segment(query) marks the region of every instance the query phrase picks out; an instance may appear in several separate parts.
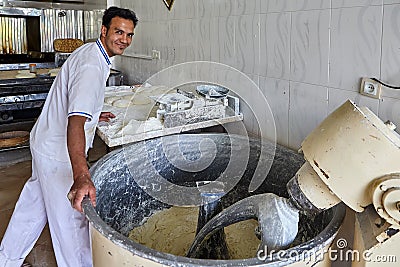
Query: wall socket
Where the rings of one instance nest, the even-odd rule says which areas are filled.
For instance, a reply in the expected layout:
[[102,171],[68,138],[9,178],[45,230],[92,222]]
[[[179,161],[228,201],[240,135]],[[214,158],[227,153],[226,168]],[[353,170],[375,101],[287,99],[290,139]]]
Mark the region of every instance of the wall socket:
[[152,59],[160,59],[160,51],[156,50],[153,49],[152,52]]
[[381,95],[381,85],[380,83],[369,78],[362,78],[360,90],[360,94],[374,98],[379,99],[380,99]]

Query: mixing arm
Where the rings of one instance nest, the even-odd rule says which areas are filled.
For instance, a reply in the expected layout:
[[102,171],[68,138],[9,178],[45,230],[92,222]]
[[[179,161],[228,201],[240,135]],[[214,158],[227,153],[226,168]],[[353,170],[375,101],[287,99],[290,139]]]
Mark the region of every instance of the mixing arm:
[[270,193],[266,193],[248,197],[230,206],[214,217],[199,231],[187,254],[188,257],[194,257],[197,253],[197,251],[201,244],[208,236],[229,225],[242,221],[250,219],[258,219],[261,235],[261,248],[268,251],[284,249],[290,245],[296,237],[298,230],[298,225],[299,217],[298,210],[285,198],[280,197]]

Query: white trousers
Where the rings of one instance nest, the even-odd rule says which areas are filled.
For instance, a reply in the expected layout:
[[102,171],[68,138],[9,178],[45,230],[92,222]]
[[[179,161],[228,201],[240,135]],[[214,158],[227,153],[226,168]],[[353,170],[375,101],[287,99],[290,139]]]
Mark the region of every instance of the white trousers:
[[87,267],[92,265],[90,242],[88,227],[88,222],[83,214],[73,209],[67,197],[67,195],[73,182],[71,164],[60,162],[48,158],[38,153],[31,149],[32,155],[32,177],[26,182],[17,202],[12,216],[0,246],[0,267],[20,267],[26,257],[32,249],[40,235],[47,221],[48,222],[53,246],[58,267]]

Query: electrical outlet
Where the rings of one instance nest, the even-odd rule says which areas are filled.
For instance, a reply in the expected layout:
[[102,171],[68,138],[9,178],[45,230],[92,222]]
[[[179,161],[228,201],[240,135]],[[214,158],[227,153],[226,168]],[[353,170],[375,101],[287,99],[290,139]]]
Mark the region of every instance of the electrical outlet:
[[156,50],[152,50],[152,58],[155,59],[160,59],[160,51]]
[[381,95],[381,84],[378,82],[368,78],[362,78],[362,80],[360,90],[360,94],[374,98],[380,99]]

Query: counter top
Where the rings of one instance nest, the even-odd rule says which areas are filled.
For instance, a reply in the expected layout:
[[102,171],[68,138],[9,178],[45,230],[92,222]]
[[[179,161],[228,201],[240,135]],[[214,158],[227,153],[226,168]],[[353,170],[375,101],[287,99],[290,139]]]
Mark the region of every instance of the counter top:
[[115,137],[110,136],[108,132],[105,124],[100,125],[97,129],[97,133],[99,137],[103,140],[108,147],[114,147],[122,145],[140,141],[157,137],[180,133],[188,131],[197,129],[201,129],[209,127],[243,120],[243,115],[242,114],[238,115],[229,116],[224,118],[205,121],[200,122],[192,124],[169,128],[163,128],[159,130],[146,131],[142,132],[132,135],[126,135]]
[[[29,69],[29,63],[12,63],[10,64],[0,64],[0,71],[11,70],[16,70]],[[35,63],[37,68],[40,69],[51,69],[56,68],[55,62],[38,62],[40,63]],[[34,63],[33,61],[32,63]]]
[[[5,71],[0,71],[0,80],[19,79],[16,77],[19,73],[20,75],[21,70],[3,70]],[[44,69],[37,69],[37,74],[41,75],[50,74],[52,74],[49,72],[56,69],[42,68]],[[23,79],[33,79],[37,77],[32,77],[34,78],[20,78]],[[23,71],[28,71],[26,70],[25,70]],[[50,75],[49,76],[50,78]]]
[[[103,111],[109,111],[116,115],[116,118],[110,120],[110,122],[100,122],[97,127],[97,134],[105,143],[109,147],[113,147],[140,141],[157,137],[179,133],[197,129],[205,128],[243,120],[243,114],[233,115],[228,115],[224,118],[209,120],[168,128],[164,127],[156,117],[156,113],[157,107],[155,101],[148,97],[151,95],[159,95],[171,90],[161,86],[154,86],[139,89],[126,86],[113,86],[106,88],[105,98],[105,102],[103,107]],[[125,101],[131,97],[136,100],[127,107],[118,107],[121,101]]]

